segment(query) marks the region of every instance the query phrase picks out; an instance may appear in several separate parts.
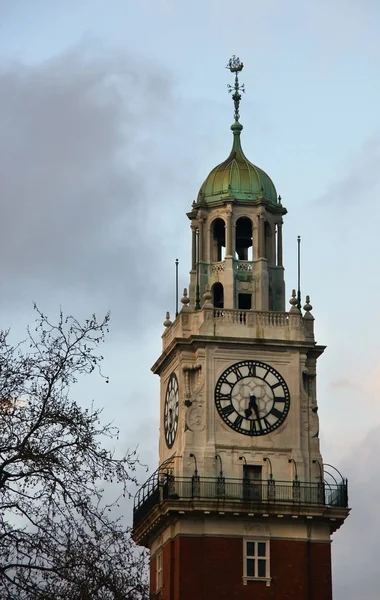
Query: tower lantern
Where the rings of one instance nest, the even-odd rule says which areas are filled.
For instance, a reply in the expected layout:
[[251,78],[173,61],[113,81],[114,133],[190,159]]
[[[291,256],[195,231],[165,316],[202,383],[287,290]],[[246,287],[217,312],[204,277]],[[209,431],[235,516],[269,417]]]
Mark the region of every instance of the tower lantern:
[[267,599],[332,600],[330,537],[348,517],[347,481],[331,466],[324,465],[320,450],[316,380],[317,360],[325,348],[316,343],[309,296],[302,310],[300,294],[293,291],[286,311],[282,255],[282,220],[286,212],[269,176],[245,157],[241,145],[240,100],[244,87],[238,79],[244,65],[234,55],[227,66],[234,75],[234,86],[229,86],[234,104],[233,142],[230,156],[210,172],[188,214],[192,232],[192,254],[189,295],[185,289],[180,312],[173,322],[166,315],[161,355],[151,369],[160,377],[160,418],[159,467],[135,495],[133,539],[150,550],[151,596],[161,600]]
[[190,296],[196,304],[197,285],[201,296],[206,285],[210,285],[215,307],[230,309],[244,309],[285,311],[284,269],[282,263],[282,218],[287,212],[281,203],[272,180],[264,171],[249,161],[242,150],[241,139],[242,125],[239,120],[241,95],[245,90],[238,77],[243,68],[243,64],[234,55],[227,66],[235,76],[234,86],[228,85],[234,104],[234,122],[231,127],[233,135],[233,143],[229,157],[212,170],[200,188],[197,199],[188,215],[193,232],[192,267],[190,281]]

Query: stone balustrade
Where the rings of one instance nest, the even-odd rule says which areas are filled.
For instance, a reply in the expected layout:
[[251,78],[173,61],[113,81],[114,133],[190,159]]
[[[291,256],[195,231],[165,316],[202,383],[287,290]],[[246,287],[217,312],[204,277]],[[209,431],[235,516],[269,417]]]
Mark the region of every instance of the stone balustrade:
[[298,312],[257,311],[251,310],[225,309],[216,309],[211,306],[204,306],[199,312],[188,309],[182,310],[176,319],[165,331],[163,335],[163,349],[167,348],[175,338],[187,338],[195,335],[233,337],[239,336],[243,338],[258,339],[262,338],[271,339],[301,341],[314,341],[313,320],[307,320]]
[[272,327],[285,326],[289,326],[289,313],[284,312],[264,311],[238,310],[232,309],[214,309],[214,318],[221,322],[236,324],[243,324],[249,326],[257,326],[261,327],[266,326]]

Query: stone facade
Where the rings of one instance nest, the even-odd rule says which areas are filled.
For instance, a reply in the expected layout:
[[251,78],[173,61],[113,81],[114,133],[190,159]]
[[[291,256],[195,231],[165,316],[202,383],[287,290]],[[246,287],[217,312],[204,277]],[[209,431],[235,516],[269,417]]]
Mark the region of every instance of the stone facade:
[[[298,475],[308,481],[318,481],[320,476],[318,464],[322,463],[319,446],[316,406],[315,375],[317,358],[325,348],[315,345],[312,319],[304,319],[299,312],[289,313],[227,310],[217,312],[206,304],[199,312],[185,308],[163,335],[163,354],[152,369],[161,377],[161,416],[164,411],[166,386],[171,373],[176,373],[179,383],[179,424],[177,437],[172,448],[167,448],[164,435],[160,436],[160,465],[174,453],[182,457],[173,464],[174,474],[192,476],[195,464],[189,454],[196,455],[199,474],[213,477],[218,473],[217,454],[222,458],[223,472],[226,477],[243,477],[243,464],[239,457],[243,454],[249,464],[265,465],[263,460],[266,456],[271,460],[273,477],[278,480],[291,480],[293,476],[293,465],[288,459],[295,460]],[[283,425],[267,435],[253,437],[243,436],[226,425],[215,410],[214,392],[216,383],[221,373],[232,364],[244,360],[261,361],[273,367],[283,376],[289,388],[291,400],[289,413]]]

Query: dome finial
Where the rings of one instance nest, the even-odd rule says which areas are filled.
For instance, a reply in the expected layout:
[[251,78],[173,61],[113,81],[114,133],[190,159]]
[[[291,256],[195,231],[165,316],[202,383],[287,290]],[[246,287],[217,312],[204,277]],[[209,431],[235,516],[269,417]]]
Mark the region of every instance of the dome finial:
[[245,92],[244,84],[240,85],[239,83],[238,74],[243,68],[243,64],[237,56],[233,55],[229,61],[226,67],[228,69],[233,73],[235,73],[235,81],[233,86],[229,84],[227,85],[229,93],[233,92],[232,97],[234,104],[235,109],[234,114],[235,122],[238,122],[240,117],[239,110],[241,96],[240,92]]

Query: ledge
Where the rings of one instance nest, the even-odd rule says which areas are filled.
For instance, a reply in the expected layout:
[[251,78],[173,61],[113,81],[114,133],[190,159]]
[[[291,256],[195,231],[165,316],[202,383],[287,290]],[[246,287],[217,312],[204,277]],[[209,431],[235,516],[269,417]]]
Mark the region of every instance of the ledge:
[[245,479],[226,479],[222,477],[208,478],[196,476],[185,478],[175,477],[171,475],[161,475],[155,479],[150,478],[136,495],[133,518],[133,536],[136,542],[145,544],[151,534],[169,520],[181,518],[192,518],[199,514],[217,516],[222,518],[228,515],[238,518],[257,517],[279,517],[328,520],[331,532],[338,529],[349,513],[346,480],[339,484],[331,484],[323,482],[277,481],[272,479],[253,482]]

